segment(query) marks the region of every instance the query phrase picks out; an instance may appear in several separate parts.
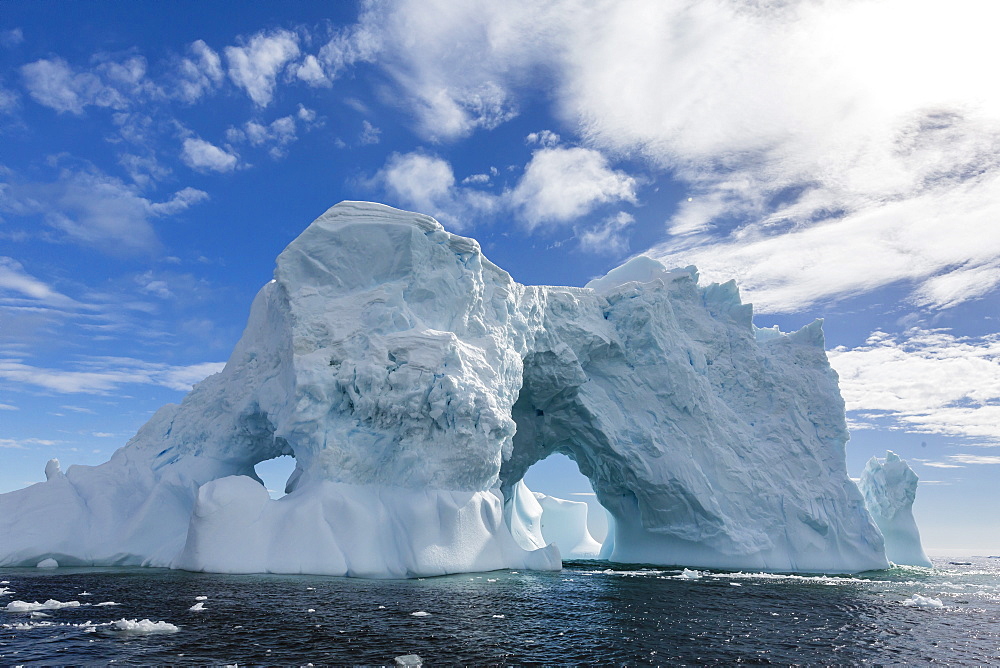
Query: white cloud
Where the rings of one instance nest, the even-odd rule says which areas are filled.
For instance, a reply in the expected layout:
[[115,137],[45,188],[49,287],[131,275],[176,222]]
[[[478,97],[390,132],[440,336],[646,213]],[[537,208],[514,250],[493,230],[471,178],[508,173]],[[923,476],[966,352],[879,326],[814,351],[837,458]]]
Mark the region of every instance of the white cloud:
[[160,163],[153,155],[143,156],[126,153],[119,156],[119,163],[126,171],[131,179],[138,185],[144,187],[149,185],[155,181],[161,181],[165,179],[171,174],[171,170]]
[[5,292],[17,294],[40,303],[60,307],[76,307],[80,305],[70,298],[54,290],[50,286],[26,272],[21,264],[12,258],[0,256],[0,296]]
[[0,411],[15,411],[19,410],[19,407],[9,404],[0,404]]
[[536,151],[527,166],[524,175],[510,195],[512,204],[519,210],[529,230],[543,225],[557,225],[585,215],[601,204],[620,201],[635,202],[636,180],[622,171],[611,170],[603,154],[591,149],[577,147],[573,148],[544,148]]
[[305,57],[300,65],[294,69],[296,77],[304,81],[314,87],[328,87],[332,84],[324,72],[322,66],[316,56],[310,54]]
[[276,79],[288,63],[299,56],[298,36],[288,30],[275,30],[268,34],[263,32],[256,34],[243,46],[226,47],[225,52],[229,67],[228,72],[230,77],[235,84],[246,91],[256,106],[266,107],[272,100]]
[[557,134],[549,130],[541,130],[543,131],[529,133],[526,138],[526,143],[530,145],[535,144],[546,148],[554,146],[560,142],[560,136]]
[[222,370],[224,363],[204,363],[182,366],[175,366],[162,363],[153,363],[130,358],[90,358],[78,362],[75,369],[55,369],[38,367],[26,364],[19,358],[0,359],[0,377],[13,383],[28,385],[63,394],[109,394],[124,385],[132,384],[155,385],[178,391],[188,391],[194,383]]
[[475,216],[495,212],[504,204],[502,198],[483,191],[457,186],[453,170],[449,162],[439,157],[419,152],[402,154],[394,152],[368,185],[382,187],[390,202],[398,206],[434,216],[441,222],[456,230],[469,225]]
[[120,110],[126,108],[137,100],[155,96],[158,90],[146,77],[146,60],[138,56],[132,56],[120,62],[106,59],[96,65],[92,71],[75,72],[62,58],[42,59],[22,66],[20,70],[26,87],[34,100],[61,113],[66,112],[81,115],[87,106],[108,107]]
[[922,461],[921,464],[928,467],[937,468],[949,469],[956,468],[964,468],[962,465],[946,463],[947,462]]
[[976,465],[991,465],[1000,464],[1000,456],[987,456],[964,454],[960,454],[956,455],[950,455],[949,459],[965,464]]
[[452,198],[452,190],[455,185],[455,178],[450,163],[438,157],[415,152],[404,154],[395,153],[390,156],[385,165],[376,177],[404,206],[420,212],[429,213],[436,212]]
[[174,215],[187,209],[196,204],[209,199],[209,194],[201,190],[190,187],[186,187],[172,195],[170,200],[160,203],[150,203],[148,206],[149,211],[155,215],[162,216]]
[[380,140],[381,130],[373,125],[365,119],[362,124],[362,131],[359,137],[359,143],[362,145],[378,144]]
[[20,27],[16,28],[0,31],[0,45],[9,48],[16,47],[24,42],[23,30]]
[[889,419],[909,432],[932,433],[978,440],[989,445],[1000,444],[1000,334],[981,337],[958,337],[945,330],[925,330],[913,329],[902,335],[891,335],[880,331],[873,333],[864,346],[851,349],[842,347],[829,351],[830,362],[840,377],[840,385],[848,410]]
[[98,76],[89,72],[75,73],[64,60],[57,58],[52,60],[43,59],[23,66],[21,72],[30,95],[36,101],[59,112],[68,112],[80,115],[88,104],[103,107],[125,108],[125,100],[112,88],[105,86]]
[[176,95],[181,99],[189,103],[193,103],[209,92],[219,87],[224,77],[220,56],[202,40],[197,40],[188,47],[189,55],[178,62],[176,76]]
[[[400,106],[414,111],[418,131],[430,138],[450,139],[510,118],[523,91],[550,90],[564,123],[578,128],[588,147],[612,154],[642,155],[688,187],[690,198],[667,223],[674,237],[657,254],[685,263],[693,256],[706,276],[737,275],[750,299],[769,310],[789,312],[822,299],[855,294],[900,280],[912,282],[914,302],[941,309],[995,290],[1000,280],[997,179],[1000,174],[1000,96],[990,64],[995,60],[992,9],[978,0],[957,0],[943,13],[936,4],[905,1],[736,3],[726,0],[695,2],[644,0],[581,3],[575,0],[454,3],[440,0],[368,4],[358,25],[376,35],[380,63],[401,91]],[[822,262],[804,286],[795,284],[816,259]]]
[[17,108],[19,101],[19,95],[14,91],[0,86],[0,113],[12,113]]
[[28,449],[29,446],[34,445],[51,446],[59,444],[61,442],[52,440],[34,438],[20,439],[0,438],[0,448],[21,449]]
[[189,137],[183,141],[181,157],[188,166],[196,170],[224,172],[232,171],[236,167],[238,160],[237,156],[200,138]]
[[149,253],[159,248],[159,242],[150,221],[151,217],[174,214],[206,198],[205,192],[186,187],[165,203],[156,203],[142,196],[138,188],[92,168],[75,169],[63,168],[53,183],[27,183],[12,179],[0,193],[0,210],[19,216],[41,216],[44,221],[71,241],[93,246],[113,254]]
[[627,212],[620,212],[615,215],[604,220],[600,225],[585,230],[579,234],[579,245],[581,249],[588,252],[615,255],[622,255],[628,251],[628,238],[626,230],[635,222],[635,218]]
[[308,124],[311,124],[315,122],[317,117],[315,110],[308,109],[301,104],[300,103],[296,115],[301,120]]

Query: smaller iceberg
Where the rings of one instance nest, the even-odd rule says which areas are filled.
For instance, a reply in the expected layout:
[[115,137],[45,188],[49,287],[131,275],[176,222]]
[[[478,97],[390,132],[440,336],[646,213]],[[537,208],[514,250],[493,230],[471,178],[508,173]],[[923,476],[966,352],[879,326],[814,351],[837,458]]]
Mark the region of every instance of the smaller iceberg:
[[603,545],[592,537],[588,528],[588,514],[589,508],[587,503],[562,499],[535,492],[534,495],[542,508],[541,533],[546,542],[556,544],[563,559],[597,559]]
[[566,500],[531,491],[521,479],[513,488],[510,499],[505,504],[506,519],[515,540],[523,550],[537,550],[553,544],[558,548],[560,556],[564,559],[597,559],[601,550],[601,543],[595,540],[589,532],[587,524],[589,507],[586,503]]
[[918,483],[918,477],[903,459],[891,451],[887,451],[884,461],[874,457],[869,460],[859,482],[859,486],[868,509],[884,537],[886,556],[891,562],[900,565],[931,567],[931,562],[922,548],[920,536],[912,511]]

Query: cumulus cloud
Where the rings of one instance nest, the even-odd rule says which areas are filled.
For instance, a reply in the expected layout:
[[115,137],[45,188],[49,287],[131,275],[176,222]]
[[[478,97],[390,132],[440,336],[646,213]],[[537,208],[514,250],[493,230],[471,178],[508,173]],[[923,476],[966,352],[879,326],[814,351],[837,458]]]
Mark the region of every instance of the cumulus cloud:
[[519,210],[529,229],[533,229],[543,225],[557,225],[585,215],[601,204],[620,201],[635,202],[636,180],[624,172],[611,169],[605,157],[598,151],[581,147],[565,148],[537,149],[528,165],[522,178],[510,194],[512,204]]
[[204,95],[221,85],[224,77],[220,56],[202,40],[197,40],[188,47],[189,55],[179,60],[176,73],[176,95],[185,102],[194,103]]
[[1000,334],[981,337],[961,337],[944,330],[915,329],[898,336],[879,331],[872,334],[864,345],[856,348],[839,347],[829,352],[830,362],[840,376],[840,386],[849,412],[864,418],[884,418],[911,432],[932,433],[978,440],[984,445],[1000,445]]
[[183,140],[181,157],[188,166],[199,171],[208,171],[227,172],[235,169],[238,159],[236,155],[200,138],[190,137]]
[[614,255],[622,255],[628,251],[628,241],[627,228],[636,222],[634,216],[626,212],[618,212],[617,214],[604,220],[600,225],[583,230],[578,236],[580,249],[588,252]]
[[529,133],[526,137],[526,143],[530,145],[539,145],[543,147],[550,147],[554,146],[560,142],[560,136],[557,134],[549,130],[541,130],[543,131]]
[[125,109],[136,100],[155,95],[158,89],[146,78],[146,60],[138,56],[132,56],[122,61],[104,60],[88,71],[76,71],[62,58],[42,59],[22,66],[20,71],[26,88],[34,100],[61,113],[66,112],[80,116],[87,106],[108,107],[115,109]]
[[43,59],[23,66],[21,70],[25,85],[31,96],[36,102],[60,112],[67,112],[80,115],[87,105],[121,108],[125,107],[125,100],[113,89],[104,85],[98,76],[89,72],[75,73],[64,60],[58,58],[50,60]]
[[128,384],[155,385],[178,391],[189,391],[193,384],[224,369],[225,363],[203,363],[177,366],[128,358],[87,358],[77,362],[74,369],[52,369],[25,364],[23,360],[14,358],[0,359],[0,377],[12,383],[27,385],[62,394],[108,394]]
[[416,152],[403,154],[393,153],[376,177],[392,195],[398,199],[403,206],[422,212],[438,212],[452,197],[452,190],[455,185],[455,178],[451,165],[445,160],[435,156]]
[[455,229],[460,229],[470,224],[475,216],[495,212],[504,204],[501,197],[471,188],[457,186],[453,170],[449,162],[439,157],[421,152],[393,153],[368,185],[382,188],[391,203],[401,207],[433,215],[441,222]]
[[271,102],[277,77],[289,62],[297,58],[300,52],[297,35],[287,30],[276,30],[269,33],[261,32],[252,37],[245,45],[225,48],[229,75],[234,84],[245,90],[256,106],[265,107]]
[[300,64],[294,69],[296,77],[304,81],[311,86],[316,87],[328,87],[332,85],[323,70],[323,68],[316,56],[310,54],[306,56]]

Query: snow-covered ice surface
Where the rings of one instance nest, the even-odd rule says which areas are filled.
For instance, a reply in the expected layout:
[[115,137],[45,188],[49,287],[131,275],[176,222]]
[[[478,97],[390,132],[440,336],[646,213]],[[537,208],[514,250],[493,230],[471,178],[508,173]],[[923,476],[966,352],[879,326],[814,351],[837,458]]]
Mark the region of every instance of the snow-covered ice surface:
[[[699,286],[694,267],[670,271],[650,258],[634,259],[585,288],[522,286],[483,256],[477,241],[448,233],[432,218],[370,203],[343,202],[316,219],[278,258],[274,278],[257,293],[246,330],[223,371],[199,383],[179,405],[165,405],[103,466],[46,467],[47,481],[0,496],[0,565],[33,565],[50,557],[64,566],[132,564],[227,572],[274,572],[399,577],[511,568],[552,569],[561,565],[556,547],[524,548],[511,534],[513,491],[531,464],[557,451],[574,459],[615,521],[601,554],[616,561],[781,571],[863,571],[887,566],[882,539],[845,467],[846,423],[836,375],[827,363],[819,320],[792,334],[753,327],[751,305],[741,303],[734,283]],[[284,497],[272,501],[254,472],[255,463],[286,454],[297,460]]]
[[931,562],[923,550],[919,533],[912,511],[912,507],[918,487],[918,477],[903,459],[891,451],[887,451],[884,461],[874,457],[869,460],[858,483],[867,507],[884,537],[886,554],[891,562],[901,565],[931,567]]

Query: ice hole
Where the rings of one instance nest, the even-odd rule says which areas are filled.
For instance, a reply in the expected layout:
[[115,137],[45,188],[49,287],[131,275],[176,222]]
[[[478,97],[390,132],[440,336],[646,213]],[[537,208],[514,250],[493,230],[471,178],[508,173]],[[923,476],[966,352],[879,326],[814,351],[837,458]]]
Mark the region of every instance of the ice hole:
[[539,492],[546,495],[574,502],[583,502],[588,505],[587,526],[591,536],[598,542],[604,542],[608,532],[607,512],[597,499],[590,480],[581,473],[576,463],[566,455],[559,453],[554,453],[544,459],[537,462],[530,467],[523,477],[524,484],[534,492]]
[[255,471],[263,482],[272,499],[280,498],[285,495],[286,482],[294,471],[296,462],[293,456],[282,455],[271,459],[260,462],[255,466]]

